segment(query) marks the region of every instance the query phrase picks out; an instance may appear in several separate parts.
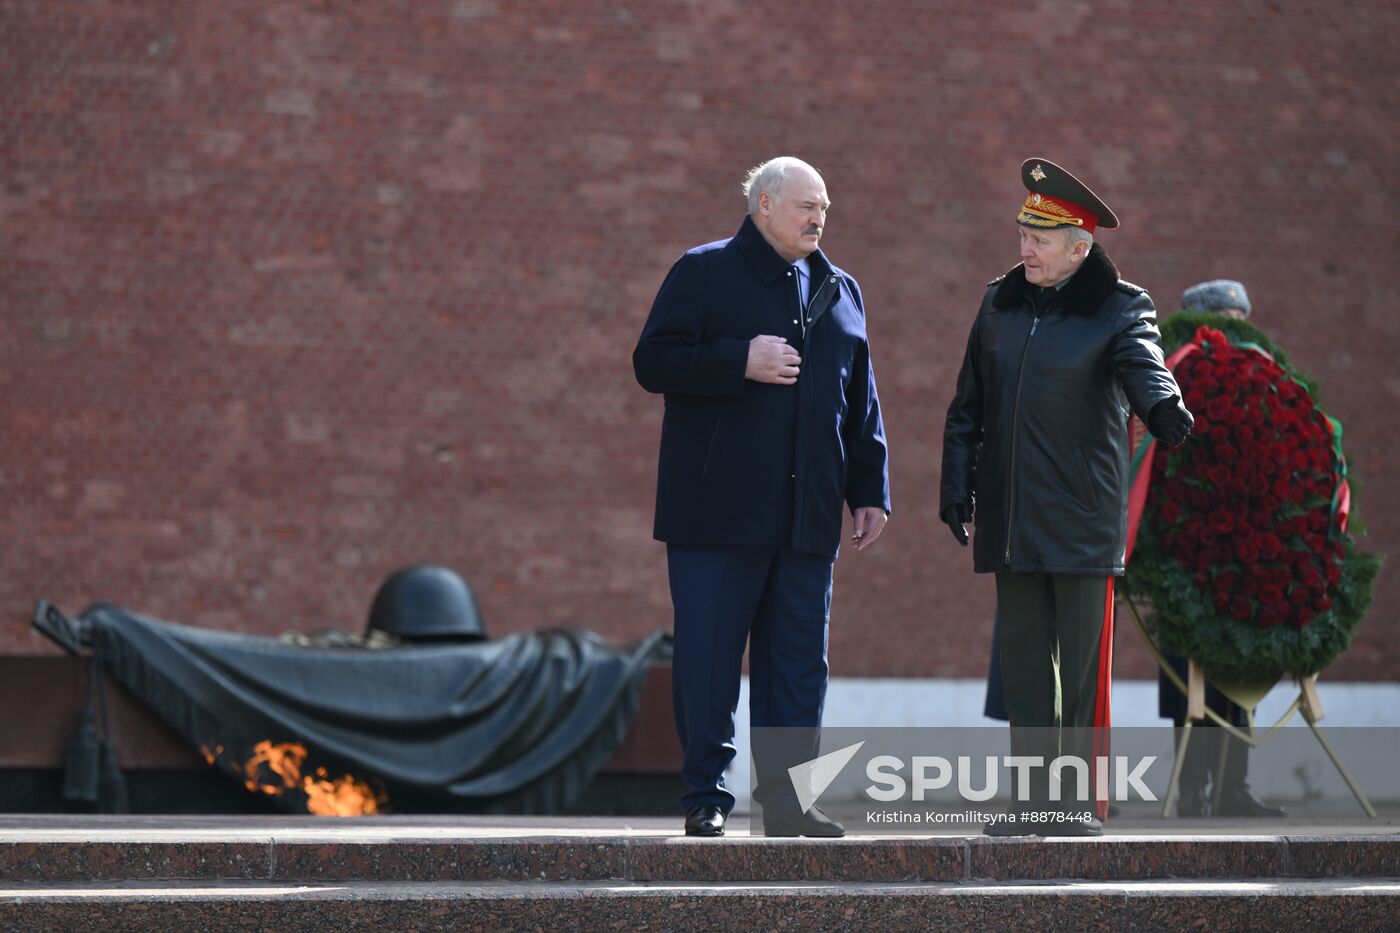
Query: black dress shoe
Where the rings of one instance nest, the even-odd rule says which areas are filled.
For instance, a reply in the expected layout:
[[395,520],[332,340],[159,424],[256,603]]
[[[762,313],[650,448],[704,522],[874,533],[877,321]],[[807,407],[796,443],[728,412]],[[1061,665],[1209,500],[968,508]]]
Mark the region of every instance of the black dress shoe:
[[814,806],[805,812],[797,811],[778,812],[771,814],[765,811],[763,818],[763,835],[771,837],[791,837],[838,838],[845,835],[844,827],[829,818]]
[[1257,798],[1250,790],[1246,783],[1235,787],[1228,787],[1223,790],[1218,809],[1217,816],[1230,817],[1283,818],[1286,814],[1286,809],[1280,806],[1271,805]]
[[685,823],[685,835],[690,836],[698,836],[713,837],[723,835],[726,818],[724,811],[718,806],[710,804],[702,804],[691,808],[686,814]]

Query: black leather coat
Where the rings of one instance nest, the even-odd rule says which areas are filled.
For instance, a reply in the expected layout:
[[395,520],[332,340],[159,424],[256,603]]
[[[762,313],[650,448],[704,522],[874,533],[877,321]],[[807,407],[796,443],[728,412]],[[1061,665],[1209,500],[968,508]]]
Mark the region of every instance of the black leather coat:
[[1154,404],[1181,394],[1163,361],[1153,302],[1143,289],[1119,279],[1117,269],[1097,243],[1074,276],[1058,291],[1028,284],[1021,265],[990,284],[972,328],[945,429],[939,512],[956,503],[975,504],[974,571],[979,572],[1015,571],[1117,575],[1123,574],[1129,471],[1128,411],[1145,420]]

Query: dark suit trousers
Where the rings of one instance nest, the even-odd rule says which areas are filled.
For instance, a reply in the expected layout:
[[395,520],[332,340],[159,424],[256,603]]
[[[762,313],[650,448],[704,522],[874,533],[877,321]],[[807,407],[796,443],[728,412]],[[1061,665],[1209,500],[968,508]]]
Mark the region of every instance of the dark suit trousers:
[[735,755],[735,722],[745,644],[749,644],[750,716],[752,727],[799,727],[809,730],[810,738],[796,755],[812,757],[816,750],[816,728],[820,725],[827,684],[827,640],[833,560],[776,546],[670,547],[666,550],[674,611],[673,705],[677,729],[683,751],[684,810],[700,804],[714,804],[729,812],[735,797],[724,785],[723,773]]

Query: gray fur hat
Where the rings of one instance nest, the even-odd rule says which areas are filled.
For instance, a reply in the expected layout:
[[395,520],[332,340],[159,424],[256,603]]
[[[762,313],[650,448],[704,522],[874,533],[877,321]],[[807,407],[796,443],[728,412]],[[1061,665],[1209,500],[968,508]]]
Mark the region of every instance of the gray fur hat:
[[1240,282],[1233,280],[1222,279],[1198,283],[1185,290],[1182,295],[1181,306],[1183,310],[1210,311],[1220,311],[1232,308],[1242,310],[1247,318],[1252,310],[1246,290]]

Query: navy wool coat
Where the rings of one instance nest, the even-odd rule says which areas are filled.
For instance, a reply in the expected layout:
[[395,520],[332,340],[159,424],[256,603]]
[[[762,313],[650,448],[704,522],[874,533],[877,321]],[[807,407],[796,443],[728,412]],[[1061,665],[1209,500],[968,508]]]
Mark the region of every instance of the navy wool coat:
[[[693,248],[674,264],[658,292],[633,355],[635,377],[646,390],[666,396],[660,450],[654,537],[671,544],[697,546],[752,544],[788,545],[803,552],[835,557],[840,540],[843,506],[890,508],[887,449],[868,344],[862,300],[856,281],[816,251],[809,256],[813,301],[803,310],[797,292],[796,275],[747,217],[735,237]],[[803,357],[796,385],[785,386],[745,380],[749,341],[764,333],[784,337]]]

